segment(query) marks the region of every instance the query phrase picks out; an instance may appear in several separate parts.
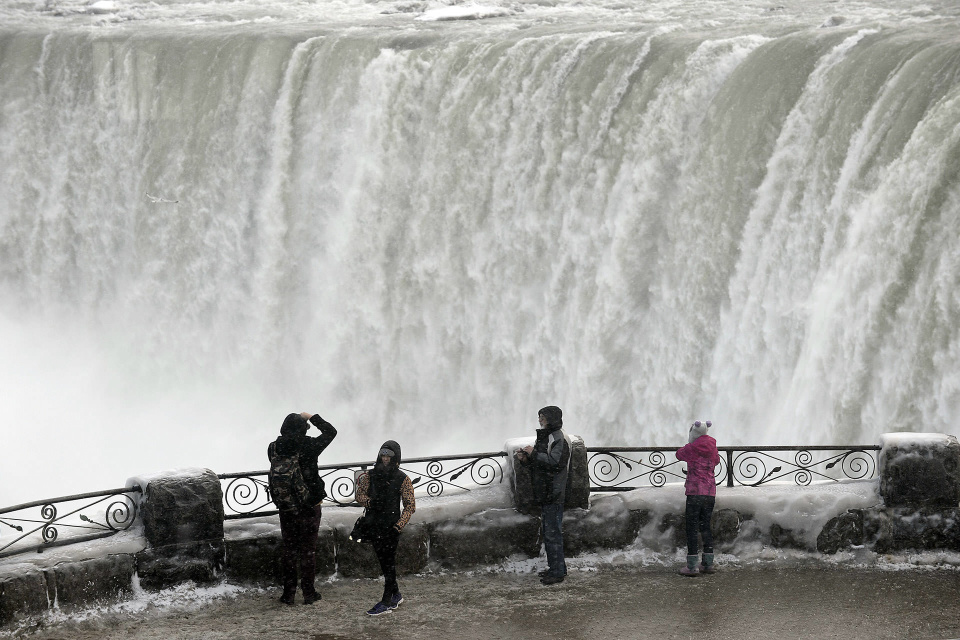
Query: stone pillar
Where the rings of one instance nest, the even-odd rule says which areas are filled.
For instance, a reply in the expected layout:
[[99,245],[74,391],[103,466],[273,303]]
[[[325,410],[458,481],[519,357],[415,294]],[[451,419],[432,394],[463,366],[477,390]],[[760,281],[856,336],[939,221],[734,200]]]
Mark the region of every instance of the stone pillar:
[[130,481],[140,483],[143,491],[140,509],[144,528],[144,535],[150,545],[147,549],[137,554],[137,570],[142,586],[149,588],[163,588],[183,581],[212,582],[223,565],[224,551],[223,506],[221,485],[218,476],[210,469],[186,469],[144,478],[135,478]]
[[[587,463],[587,451],[582,437],[575,435],[568,435],[571,445],[571,459],[565,495],[565,509],[581,508],[589,509],[590,484]],[[530,468],[515,462],[514,450],[533,444],[535,439],[531,437],[507,440],[503,449],[507,453],[508,467],[506,472],[509,476],[514,495],[514,505],[521,514],[539,514],[539,507],[533,503]]]
[[880,493],[887,507],[903,507],[935,509],[955,509],[960,503],[960,444],[955,436],[932,433],[891,433],[880,436],[882,449],[879,458]]

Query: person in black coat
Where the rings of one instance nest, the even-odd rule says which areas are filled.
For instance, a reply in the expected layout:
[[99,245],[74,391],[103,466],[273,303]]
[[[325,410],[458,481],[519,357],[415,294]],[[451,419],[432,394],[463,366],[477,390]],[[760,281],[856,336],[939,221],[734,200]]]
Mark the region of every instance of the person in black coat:
[[555,584],[563,581],[567,573],[563,549],[562,526],[566,485],[571,451],[562,429],[562,410],[555,406],[547,406],[538,411],[538,420],[541,428],[537,429],[535,444],[515,451],[517,462],[531,468],[531,482],[534,502],[542,507],[542,534],[549,569],[540,572],[541,582],[545,585]]
[[[279,437],[268,448],[268,456],[272,462],[275,455],[287,456],[298,455],[301,477],[308,490],[308,500],[297,509],[280,510],[280,521],[283,546],[282,557],[283,591],[280,601],[289,605],[293,605],[297,587],[297,570],[299,564],[300,582],[304,604],[310,604],[322,598],[315,586],[315,557],[321,513],[321,502],[326,495],[318,467],[318,456],[334,440],[338,430],[318,415],[304,412],[288,414],[282,424]],[[306,435],[312,423],[322,432],[319,436],[311,437]]]
[[413,486],[409,477],[399,469],[401,458],[401,449],[397,442],[390,440],[381,445],[373,470],[361,475],[357,482],[356,501],[367,509],[371,522],[371,542],[384,576],[384,588],[382,598],[367,613],[372,616],[389,613],[403,602],[396,577],[396,554],[400,533],[409,521],[416,509]]

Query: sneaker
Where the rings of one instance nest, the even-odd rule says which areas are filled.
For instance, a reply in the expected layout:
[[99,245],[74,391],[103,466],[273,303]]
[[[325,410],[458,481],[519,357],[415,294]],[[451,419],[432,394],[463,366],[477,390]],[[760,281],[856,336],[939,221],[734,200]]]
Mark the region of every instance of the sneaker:
[[294,605],[295,603],[294,598],[294,594],[288,594],[284,593],[279,599],[280,602],[287,605]]
[[303,599],[303,604],[308,605],[312,604],[317,601],[321,600],[323,598],[319,592],[316,592],[312,594],[304,594]]
[[716,573],[716,568],[712,565],[706,565],[701,563],[698,567],[700,574],[712,574]]
[[541,579],[541,583],[544,585],[551,585],[560,583],[564,581],[564,575],[554,575],[549,573],[542,578]]
[[685,576],[692,577],[696,577],[700,575],[699,570],[695,568],[691,570],[688,566],[683,566],[678,573]]
[[369,616],[377,616],[382,614],[391,613],[392,609],[390,606],[385,605],[381,602],[377,602],[371,609],[366,612]]
[[396,609],[404,600],[400,593],[396,593],[391,597],[390,606],[389,604],[390,609]]

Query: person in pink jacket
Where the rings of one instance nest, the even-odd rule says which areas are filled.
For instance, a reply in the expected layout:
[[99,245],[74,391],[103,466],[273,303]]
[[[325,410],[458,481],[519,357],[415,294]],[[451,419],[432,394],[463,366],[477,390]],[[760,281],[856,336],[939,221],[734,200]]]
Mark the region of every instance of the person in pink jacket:
[[[691,425],[688,438],[688,443],[676,452],[677,459],[687,463],[687,475],[685,484],[686,502],[686,531],[688,551],[686,566],[680,569],[679,574],[691,577],[715,572],[712,534],[710,523],[715,504],[716,488],[714,469],[720,461],[715,439],[706,433],[712,425],[711,421],[702,422],[698,420]],[[698,532],[703,540],[703,558],[698,568]]]

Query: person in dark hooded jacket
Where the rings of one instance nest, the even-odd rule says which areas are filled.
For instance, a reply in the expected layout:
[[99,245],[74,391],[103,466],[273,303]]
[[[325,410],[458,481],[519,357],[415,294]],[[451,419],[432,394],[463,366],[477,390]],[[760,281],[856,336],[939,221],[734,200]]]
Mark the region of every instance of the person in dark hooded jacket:
[[555,406],[547,406],[538,411],[538,420],[541,427],[537,432],[535,444],[515,452],[518,463],[531,466],[531,480],[534,502],[542,507],[542,531],[548,566],[548,570],[540,572],[541,582],[546,585],[562,582],[567,573],[563,549],[562,526],[564,503],[570,456],[570,448],[562,430],[562,410]]
[[[305,412],[288,414],[282,424],[279,437],[268,446],[268,457],[272,464],[276,456],[290,456],[297,455],[302,479],[308,490],[308,496],[305,502],[294,509],[281,509],[279,514],[283,547],[282,557],[283,591],[280,601],[289,605],[293,605],[297,587],[297,569],[299,564],[301,586],[304,604],[310,604],[322,598],[315,588],[315,557],[321,513],[321,502],[326,495],[318,468],[318,456],[335,438],[337,431],[333,426],[318,415]],[[312,423],[322,432],[319,436],[311,437],[306,435]]]
[[372,520],[372,545],[384,576],[384,588],[382,598],[367,613],[372,616],[388,613],[399,606],[403,601],[396,577],[396,554],[400,533],[410,520],[416,508],[413,486],[409,477],[399,469],[401,461],[401,448],[397,442],[389,440],[381,446],[372,470],[361,475],[357,482],[356,501],[366,508]]

